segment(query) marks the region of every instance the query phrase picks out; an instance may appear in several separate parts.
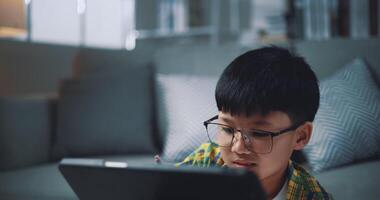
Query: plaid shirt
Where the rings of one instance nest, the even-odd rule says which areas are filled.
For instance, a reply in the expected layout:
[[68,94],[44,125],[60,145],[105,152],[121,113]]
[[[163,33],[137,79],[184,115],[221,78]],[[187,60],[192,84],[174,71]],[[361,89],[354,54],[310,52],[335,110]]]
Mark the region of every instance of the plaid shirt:
[[[327,193],[314,177],[310,175],[307,171],[300,166],[293,162],[289,160],[289,166],[287,172],[287,177],[288,181],[286,199],[289,200],[297,199],[318,200],[323,199],[327,200],[332,199],[331,195]],[[176,164],[177,166],[184,165],[189,165],[201,167],[219,166],[223,166],[224,162],[221,157],[220,149],[216,146],[209,143],[204,143],[197,149],[187,157],[181,162]]]

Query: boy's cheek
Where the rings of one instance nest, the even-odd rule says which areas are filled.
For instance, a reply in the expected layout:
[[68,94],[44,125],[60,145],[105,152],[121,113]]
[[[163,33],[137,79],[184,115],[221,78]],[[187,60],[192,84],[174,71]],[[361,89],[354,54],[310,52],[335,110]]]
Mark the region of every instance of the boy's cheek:
[[223,163],[229,167],[231,167],[231,162],[232,164],[231,157],[231,152],[230,152],[226,150],[221,149],[221,154],[222,160],[225,162]]

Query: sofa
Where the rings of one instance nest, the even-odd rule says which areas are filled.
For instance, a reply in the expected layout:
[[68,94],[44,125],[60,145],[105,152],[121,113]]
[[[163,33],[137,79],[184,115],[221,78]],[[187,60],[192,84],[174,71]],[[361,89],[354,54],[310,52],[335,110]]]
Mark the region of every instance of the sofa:
[[[243,52],[256,47],[226,43],[216,47],[200,44],[180,45],[158,48],[152,55],[127,59],[150,59],[140,62],[123,59],[124,54],[109,50],[91,49],[79,49],[72,58],[73,72],[72,77],[66,77],[59,82],[59,88],[56,95],[30,95],[4,96],[0,98],[0,199],[16,200],[21,199],[43,200],[48,199],[69,200],[78,199],[57,168],[60,159],[68,157],[91,157],[132,162],[154,162],[153,156],[160,153],[164,162],[174,163],[182,159],[200,143],[208,140],[201,123],[217,111],[213,99],[213,92],[217,78],[232,59]],[[286,46],[296,53],[304,57],[316,73],[321,82],[322,95],[327,94],[323,102],[337,101],[349,106],[353,104],[348,97],[337,98],[343,93],[340,87],[348,87],[356,83],[355,74],[363,74],[355,71],[346,74],[345,66],[350,65],[349,69],[358,70],[357,65],[367,65],[369,72],[357,81],[361,87],[364,83],[359,81],[372,79],[376,85],[371,85],[372,91],[365,98],[372,101],[361,106],[373,105],[368,116],[373,116],[368,123],[376,123],[380,118],[378,95],[380,75],[380,58],[377,54],[380,49],[380,39],[363,39],[359,40],[341,39],[324,41],[293,41]],[[379,136],[379,129],[370,137],[374,142],[372,146],[360,144],[348,144],[348,148],[357,145],[356,150],[360,153],[348,152],[341,140],[323,135],[312,139],[310,148],[297,153],[307,160],[302,164],[315,175],[323,186],[337,199],[377,199],[380,193],[377,188],[380,183]],[[329,120],[324,120],[322,113],[318,119],[319,127],[330,127]],[[348,83],[335,80],[341,77],[347,78]],[[332,153],[322,151],[327,144]],[[355,118],[351,124],[362,126]],[[300,156],[295,155],[294,159],[301,162]],[[355,107],[354,112],[365,109]],[[337,72],[345,75],[336,77]],[[334,117],[341,120],[341,114]],[[360,134],[367,134],[367,129]]]

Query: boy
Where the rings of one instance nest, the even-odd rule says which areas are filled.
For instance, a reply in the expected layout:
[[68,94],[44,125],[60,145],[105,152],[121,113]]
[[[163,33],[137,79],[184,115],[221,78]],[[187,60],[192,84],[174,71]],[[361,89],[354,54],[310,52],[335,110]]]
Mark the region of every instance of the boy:
[[206,167],[214,165],[236,168],[244,168],[257,174],[269,199],[333,199],[315,179],[302,168],[290,160],[293,151],[302,149],[308,142],[311,136],[314,117],[319,106],[319,94],[318,81],[315,75],[303,58],[293,55],[286,49],[272,46],[250,51],[236,58],[224,71],[217,84],[215,96],[219,113],[214,117],[204,122],[210,142],[202,145],[177,165],[192,165]]

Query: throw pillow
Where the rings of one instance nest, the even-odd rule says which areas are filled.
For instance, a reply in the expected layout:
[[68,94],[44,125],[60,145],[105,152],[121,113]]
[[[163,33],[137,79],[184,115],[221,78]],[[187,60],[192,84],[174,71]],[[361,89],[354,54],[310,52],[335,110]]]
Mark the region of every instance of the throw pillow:
[[58,115],[57,134],[55,150],[58,157],[63,156],[79,156],[134,153],[152,153],[156,150],[153,143],[152,128],[152,103],[151,74],[144,68],[131,68],[122,73],[111,77],[101,78],[94,78],[74,80],[68,80],[64,82],[61,88],[61,96],[58,103]]
[[309,144],[305,147],[304,152],[313,171],[317,172],[343,165],[359,160],[375,156],[380,154],[380,92],[368,68],[363,60],[357,59],[329,78],[321,82],[320,87],[321,98],[320,101],[320,106],[315,119],[312,137]]
[[216,85],[217,77],[197,76],[173,75],[165,75],[159,74],[157,77],[158,87],[159,115],[161,133],[164,133],[165,143],[164,141],[163,159],[174,162],[181,161],[202,143],[208,141],[206,131],[202,122],[212,117],[218,113],[214,96],[214,92]]

